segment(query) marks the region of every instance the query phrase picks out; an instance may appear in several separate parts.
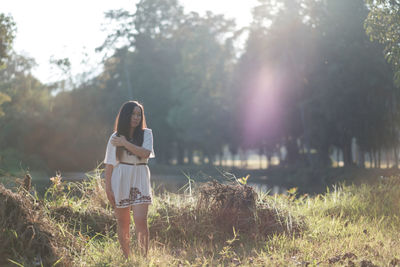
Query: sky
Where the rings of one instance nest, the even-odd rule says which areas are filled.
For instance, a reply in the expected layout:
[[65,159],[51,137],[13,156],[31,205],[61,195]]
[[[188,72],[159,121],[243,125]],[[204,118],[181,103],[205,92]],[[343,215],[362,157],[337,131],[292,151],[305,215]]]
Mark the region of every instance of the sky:
[[[102,55],[93,51],[100,46],[107,36],[107,32],[102,30],[108,25],[104,17],[104,12],[114,9],[124,9],[134,12],[137,0],[57,0],[1,0],[0,13],[11,14],[17,26],[17,32],[13,47],[18,54],[34,58],[37,64],[33,71],[34,76],[44,83],[50,83],[65,78],[59,69],[50,64],[51,59],[69,58],[71,62],[71,75],[76,78],[80,74],[100,71]],[[208,10],[218,14],[223,14],[228,18],[234,18],[239,27],[248,25],[251,21],[251,10],[256,4],[258,0],[181,0],[180,3],[185,7],[185,11],[195,11],[201,14]]]

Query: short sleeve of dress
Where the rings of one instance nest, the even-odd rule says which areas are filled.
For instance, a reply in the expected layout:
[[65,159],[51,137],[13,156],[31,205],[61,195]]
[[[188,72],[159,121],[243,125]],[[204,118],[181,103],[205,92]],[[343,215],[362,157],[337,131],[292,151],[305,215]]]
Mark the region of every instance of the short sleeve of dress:
[[114,168],[116,166],[118,162],[116,156],[116,148],[115,146],[111,144],[111,140],[115,133],[113,133],[110,137],[108,141],[108,142],[105,155],[104,164],[108,164],[113,165]]
[[153,137],[152,130],[150,129],[145,129],[144,132],[144,136],[143,143],[142,147],[152,152],[151,153],[149,157],[150,158],[154,158],[155,156],[153,145]]

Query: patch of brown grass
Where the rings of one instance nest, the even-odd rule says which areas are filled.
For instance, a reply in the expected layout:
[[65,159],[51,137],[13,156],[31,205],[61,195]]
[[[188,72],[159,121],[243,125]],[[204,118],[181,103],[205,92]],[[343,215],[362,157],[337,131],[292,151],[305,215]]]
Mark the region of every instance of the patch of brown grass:
[[57,262],[59,266],[69,266],[72,258],[67,248],[66,248],[70,242],[74,242],[74,236],[62,236],[59,230],[55,224],[48,218],[43,210],[30,194],[25,191],[21,191],[18,193],[14,193],[0,184],[0,249],[2,256],[0,259],[0,266],[11,265],[9,259],[30,266],[43,264],[43,266],[50,266]]
[[104,209],[99,208],[93,209],[88,209],[82,212],[75,211],[69,206],[61,206],[59,207],[54,207],[50,208],[50,213],[55,220],[60,222],[65,223],[75,232],[80,232],[81,234],[85,234],[89,236],[94,236],[97,234],[107,235],[111,232],[116,234],[116,222],[115,217],[108,212]]
[[197,212],[211,218],[215,225],[225,232],[231,232],[233,228],[241,232],[245,232],[247,233],[253,231],[256,223],[256,208],[257,194],[253,189],[253,188],[246,185],[232,184],[222,184],[216,181],[212,181],[204,184],[199,188],[198,193]]
[[204,184],[197,188],[193,196],[175,196],[179,199],[171,200],[170,193],[167,199],[160,198],[161,203],[157,203],[155,212],[150,215],[150,231],[157,241],[164,243],[175,244],[180,244],[183,242],[195,242],[218,243],[223,244],[238,233],[240,237],[249,238],[253,240],[265,240],[271,235],[278,233],[290,234],[300,232],[305,224],[296,217],[291,216],[289,211],[287,211],[282,208],[260,202],[257,194],[252,187],[245,185],[231,183],[229,184],[222,184],[216,181],[212,181]]
[[221,184],[216,181],[212,181],[202,185],[199,189],[198,203],[197,210],[201,213],[205,213],[212,218],[216,226],[225,232],[230,231],[234,228],[242,233],[256,235],[261,238],[276,233],[297,233],[301,231],[304,223],[298,219],[293,218],[289,212],[283,208],[272,205],[266,205],[266,203],[258,201],[259,197],[252,187],[245,185],[232,183],[228,184]]

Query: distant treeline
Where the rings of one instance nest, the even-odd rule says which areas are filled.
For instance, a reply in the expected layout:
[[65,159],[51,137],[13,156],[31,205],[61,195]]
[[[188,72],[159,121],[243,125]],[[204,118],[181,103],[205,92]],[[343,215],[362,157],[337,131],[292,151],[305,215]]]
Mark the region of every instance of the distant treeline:
[[[398,65],[400,52],[391,46],[396,44],[399,8],[395,1],[331,0],[259,0],[253,11],[253,22],[247,27],[238,30],[233,20],[209,12],[204,15],[185,11],[177,0],[140,0],[134,14],[124,10],[109,11],[106,16],[115,29],[98,49],[111,55],[105,59],[103,73],[76,85],[63,81],[48,85],[42,83],[30,74],[35,61],[12,52],[12,41],[15,36],[16,27],[11,18],[0,14],[0,127],[0,169],[16,169],[21,161],[25,167],[75,170],[92,168],[103,159],[107,139],[112,132],[114,120],[120,106],[125,101],[135,99],[143,102],[149,128],[153,128],[157,162],[169,164],[175,159],[180,164],[193,162],[194,152],[210,162],[222,154],[223,147],[228,147],[233,156],[240,150],[256,149],[267,158],[285,148],[284,165],[331,166],[330,156],[334,148],[342,153],[344,165],[363,164],[366,153],[375,160],[377,166],[381,151],[392,151],[397,166],[399,135],[400,74]],[[359,155],[358,163],[352,158],[352,141],[356,139]],[[69,69],[69,60],[65,59],[53,62],[62,68]]]

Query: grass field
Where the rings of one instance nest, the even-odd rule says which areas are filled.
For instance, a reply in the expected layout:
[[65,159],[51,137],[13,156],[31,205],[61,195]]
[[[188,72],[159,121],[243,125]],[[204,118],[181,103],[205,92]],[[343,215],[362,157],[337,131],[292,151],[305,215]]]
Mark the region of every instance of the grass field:
[[116,228],[113,212],[107,204],[103,183],[100,178],[101,170],[97,170],[90,179],[81,183],[68,183],[53,179],[53,184],[43,198],[35,197],[33,189],[29,194],[20,188],[13,193],[2,187],[0,191],[0,221],[2,228],[0,234],[1,266],[99,266],[291,266],[400,266],[400,177],[386,177],[372,184],[348,185],[336,185],[325,193],[312,196],[298,194],[295,189],[291,189],[284,195],[257,194],[250,188],[233,180],[228,184],[210,183],[200,186],[192,185],[180,194],[166,193],[155,196],[149,213],[150,251],[146,259],[137,254],[136,236],[132,225],[132,244],[134,256],[128,261],[123,258],[115,232]]

